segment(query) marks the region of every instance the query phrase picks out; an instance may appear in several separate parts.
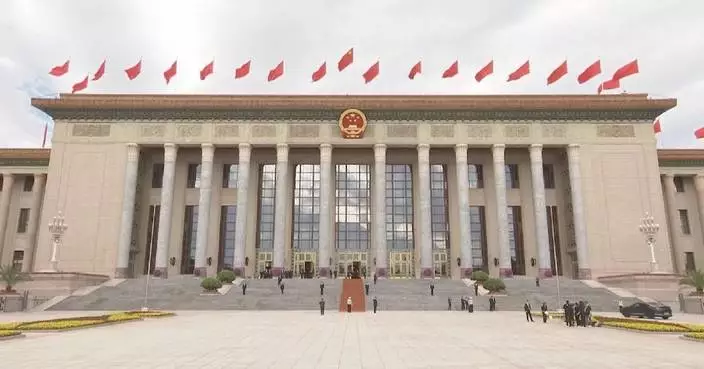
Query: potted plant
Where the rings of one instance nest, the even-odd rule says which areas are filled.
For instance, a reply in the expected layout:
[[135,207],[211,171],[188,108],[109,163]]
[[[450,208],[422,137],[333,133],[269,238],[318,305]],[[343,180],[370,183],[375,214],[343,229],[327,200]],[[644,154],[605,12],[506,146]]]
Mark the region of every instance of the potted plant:
[[3,291],[4,294],[15,294],[16,292],[13,288],[18,282],[30,280],[28,273],[23,273],[17,266],[8,264],[9,265],[0,266],[0,279],[5,283],[5,287]]
[[201,283],[201,287],[205,290],[206,293],[217,293],[217,290],[222,287],[222,283],[217,279],[212,277],[208,277],[203,279]]
[[489,274],[481,270],[477,270],[472,272],[471,279],[481,284],[483,283],[490,278]]
[[221,283],[226,284],[232,284],[236,277],[234,272],[232,270],[224,269],[217,273],[217,278]]
[[500,279],[494,278],[490,278],[483,282],[483,287],[487,290],[492,294],[497,292],[504,291],[506,287],[505,286],[504,282]]
[[701,270],[693,270],[688,272],[686,277],[680,280],[679,284],[694,287],[696,291],[694,295],[700,296],[704,296],[704,272]]

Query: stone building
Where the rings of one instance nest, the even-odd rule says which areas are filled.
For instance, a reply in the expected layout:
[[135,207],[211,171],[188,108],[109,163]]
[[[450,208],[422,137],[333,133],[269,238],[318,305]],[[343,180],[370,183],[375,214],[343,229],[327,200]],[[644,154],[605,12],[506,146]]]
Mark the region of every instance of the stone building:
[[637,226],[647,211],[663,224],[657,238],[656,258],[661,271],[681,272],[703,264],[704,152],[695,150],[657,150],[651,122],[676,104],[675,100],[626,95],[431,96],[243,96],[173,95],[63,95],[58,99],[34,99],[32,103],[55,119],[51,150],[0,149],[0,170],[3,182],[0,206],[0,242],[3,264],[18,263],[26,271],[48,270],[52,244],[47,224],[61,211],[69,227],[59,248],[59,270],[133,278],[150,272],[163,277],[180,274],[211,275],[226,267],[249,276],[289,272],[302,277],[359,274],[412,278],[431,277],[461,278],[480,268],[494,275],[548,276],[558,273],[575,279],[649,271],[651,257]]

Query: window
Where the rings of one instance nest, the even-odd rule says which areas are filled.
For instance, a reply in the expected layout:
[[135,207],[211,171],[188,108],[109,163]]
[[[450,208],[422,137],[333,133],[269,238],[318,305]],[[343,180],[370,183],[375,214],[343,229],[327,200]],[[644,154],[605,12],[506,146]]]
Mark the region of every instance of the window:
[[218,259],[218,270],[228,269],[233,270],[234,255],[235,249],[235,237],[236,227],[237,207],[234,205],[221,206],[219,248]]
[[506,164],[505,167],[506,187],[510,189],[519,189],[519,181],[518,164]]
[[12,264],[15,269],[21,271],[23,267],[24,251],[22,250],[15,250],[13,253],[13,257]]
[[160,205],[150,205],[149,210],[147,236],[145,248],[145,254],[143,275],[147,275],[152,274],[155,268],[159,224],[160,214]]
[[29,221],[30,209],[28,208],[22,208],[19,215],[17,229],[17,233],[26,233],[28,226]]
[[480,189],[484,187],[483,178],[483,166],[480,164],[468,164],[469,183],[469,187],[475,189]]
[[[546,206],[546,211],[548,230],[549,252],[550,252],[551,268],[552,275],[562,275],[562,267],[560,243],[557,206]],[[555,263],[557,260],[557,266]]]
[[26,176],[24,177],[23,190],[25,192],[30,192],[33,190],[34,184],[35,181],[34,176]]
[[413,185],[411,165],[386,165],[386,192],[385,196],[386,206],[386,240],[388,249],[395,251],[413,250],[414,245],[413,222]]
[[674,175],[673,180],[675,186],[676,192],[682,193],[685,192],[684,182],[684,178],[680,176],[675,176]]
[[189,164],[188,167],[187,188],[199,188],[200,186],[201,164]]
[[448,220],[448,208],[447,185],[446,167],[443,165],[431,165],[431,219],[432,245],[433,249],[439,249],[444,250],[450,248],[450,238]]
[[485,210],[484,206],[470,206],[470,235],[472,254],[472,268],[474,269],[488,271],[487,246],[486,232],[485,215]]
[[225,164],[223,167],[223,179],[222,188],[237,188],[238,174],[238,164]]
[[370,185],[371,166],[367,165],[336,165],[335,169],[336,193],[335,222],[335,238],[337,250],[368,250],[370,243]]
[[154,163],[152,169],[152,188],[162,188],[163,180],[164,168],[164,164],[162,163]]
[[0,191],[2,191],[7,190],[4,187],[4,175],[0,174]]
[[545,164],[543,165],[543,169],[544,185],[545,189],[555,189],[555,179],[554,166],[551,164]]
[[691,234],[691,231],[688,216],[688,211],[685,209],[680,209],[678,210],[680,219],[681,226],[681,230],[683,234],[687,235]]
[[685,252],[685,271],[688,272],[695,271],[696,269],[695,261],[693,252]]
[[266,164],[260,166],[259,210],[258,237],[256,247],[261,251],[273,251],[274,227],[275,200],[276,174],[276,164]]
[[196,241],[197,235],[198,213],[198,206],[194,205],[185,205],[185,211],[183,233],[181,264],[181,274],[193,274],[195,265]]
[[516,275],[525,275],[525,268],[523,242],[521,208],[521,206],[508,206],[507,212],[508,218],[508,231],[510,252],[512,273]]
[[292,232],[294,251],[310,251],[317,250],[319,245],[320,196],[320,165],[306,164],[298,164],[295,168],[294,205],[293,234]]

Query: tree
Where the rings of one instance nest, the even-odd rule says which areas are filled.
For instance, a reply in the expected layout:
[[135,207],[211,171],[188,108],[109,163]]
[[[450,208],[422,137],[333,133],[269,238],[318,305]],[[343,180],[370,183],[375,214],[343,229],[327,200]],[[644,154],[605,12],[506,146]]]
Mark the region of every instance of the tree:
[[694,271],[689,271],[686,277],[680,280],[680,284],[690,286],[696,288],[696,295],[704,295],[704,272],[701,270],[692,270]]
[[13,287],[18,283],[22,281],[26,281],[30,279],[28,274],[22,272],[17,266],[8,264],[4,266],[0,266],[0,278],[5,284],[5,292],[10,293],[14,292]]

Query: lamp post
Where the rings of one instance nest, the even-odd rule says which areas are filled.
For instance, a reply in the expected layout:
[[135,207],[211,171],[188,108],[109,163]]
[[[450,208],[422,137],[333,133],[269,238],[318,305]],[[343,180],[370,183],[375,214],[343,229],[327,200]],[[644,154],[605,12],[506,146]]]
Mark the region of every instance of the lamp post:
[[63,235],[68,227],[65,223],[64,217],[60,211],[59,211],[58,215],[53,217],[51,222],[48,226],[52,237],[52,251],[50,263],[52,272],[58,272],[58,249],[61,243]]
[[650,262],[651,266],[651,272],[658,272],[658,267],[655,255],[656,236],[659,230],[660,226],[659,224],[655,222],[653,216],[646,212],[645,216],[641,219],[641,223],[639,227],[640,232],[645,236],[647,245],[650,249],[651,258]]

